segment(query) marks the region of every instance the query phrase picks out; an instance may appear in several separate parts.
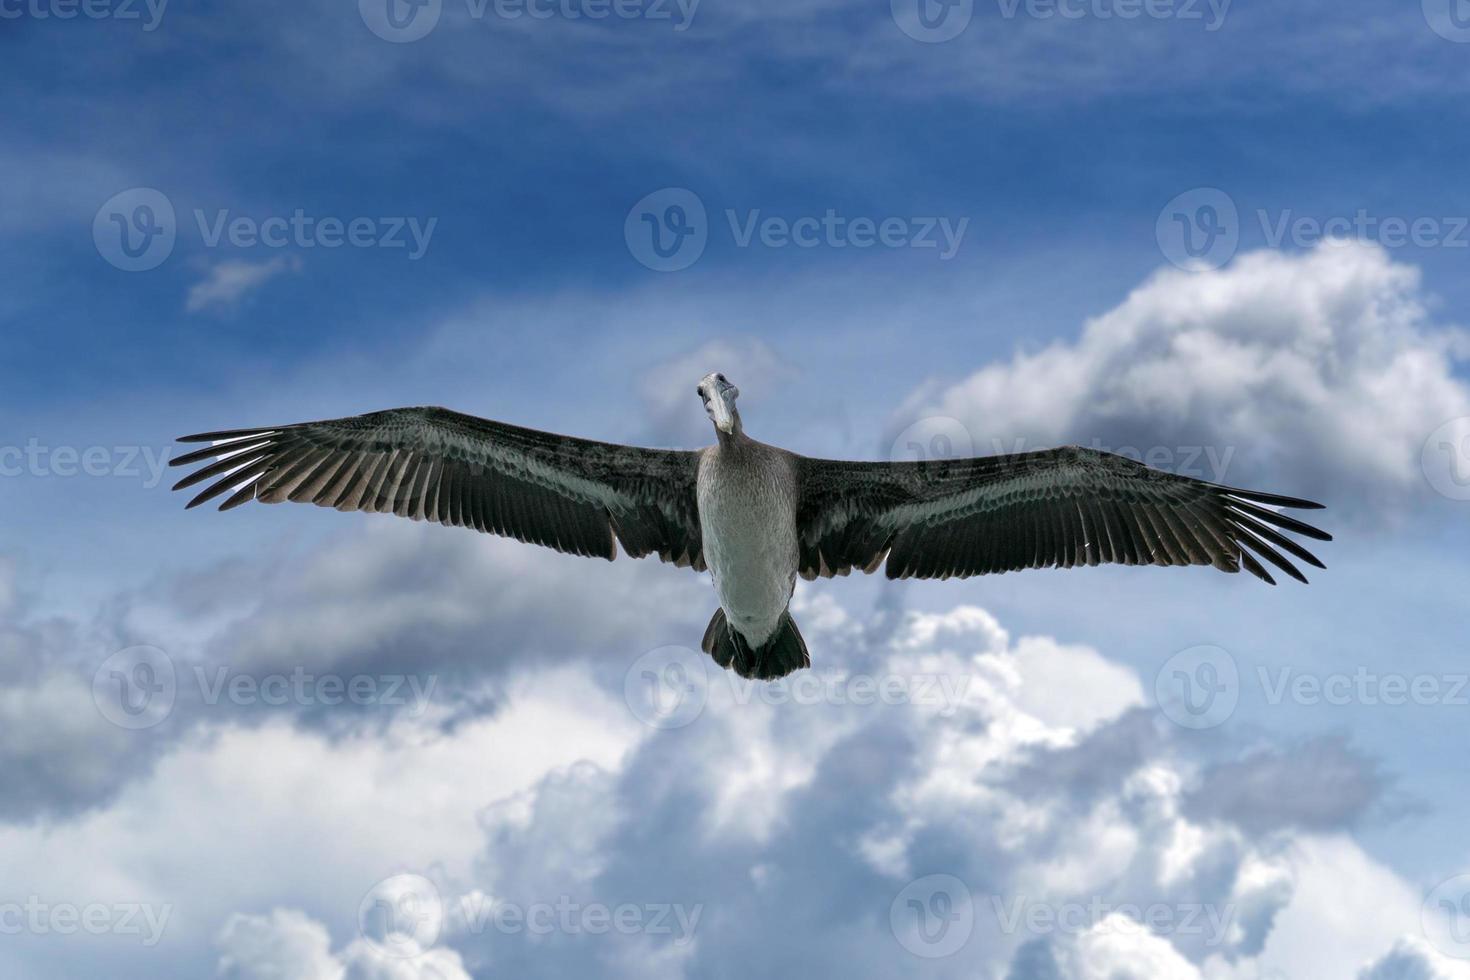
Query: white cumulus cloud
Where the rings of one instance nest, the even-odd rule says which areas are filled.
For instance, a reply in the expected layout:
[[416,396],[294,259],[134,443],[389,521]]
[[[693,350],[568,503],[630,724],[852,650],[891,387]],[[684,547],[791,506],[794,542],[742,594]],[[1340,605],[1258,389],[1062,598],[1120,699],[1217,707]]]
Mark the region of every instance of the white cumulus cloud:
[[1344,507],[1408,509],[1416,494],[1430,494],[1420,463],[1425,441],[1446,421],[1470,415],[1470,387],[1455,372],[1464,339],[1456,330],[1433,325],[1417,268],[1394,261],[1377,245],[1334,243],[1303,254],[1257,251],[1218,271],[1163,270],[1135,290],[1121,305],[1087,323],[1078,338],[987,365],[945,391],[915,395],[902,417],[924,414],[956,417],[970,429],[978,452],[1001,451],[1073,443],[1132,453],[1167,469],[1237,485],[1247,483]]

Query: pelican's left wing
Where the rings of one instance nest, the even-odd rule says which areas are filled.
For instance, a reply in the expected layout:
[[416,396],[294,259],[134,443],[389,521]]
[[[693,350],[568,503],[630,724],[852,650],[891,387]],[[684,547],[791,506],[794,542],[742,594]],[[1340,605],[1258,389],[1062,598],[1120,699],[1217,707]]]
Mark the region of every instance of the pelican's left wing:
[[1121,456],[1078,447],[1060,449],[972,459],[887,463],[846,462],[799,458],[801,492],[798,514],[801,574],[807,578],[848,574],[854,567],[872,573],[885,561],[888,578],[949,578],[1033,568],[1116,563],[1134,565],[1211,565],[1228,573],[1243,568],[1269,583],[1276,584],[1252,552],[1298,580],[1307,581],[1284,553],[1319,568],[1322,563],[1282,531],[1327,541],[1331,535],[1270,508],[1321,508],[1311,501],[1226,487],[1157,470]]
[[540,432],[430,406],[382,411],[354,417],[266,428],[213,432],[184,437],[181,442],[212,442],[211,446],[172,460],[173,466],[210,462],[175,485],[176,491],[209,480],[215,481],[189,503],[190,508],[232,491],[219,509],[226,510],[256,499],[265,503],[302,502],[349,511],[379,512],[513,537],[568,553],[613,560],[617,543],[636,558],[652,553],[673,564],[704,570],[696,496],[698,453],[629,447]]

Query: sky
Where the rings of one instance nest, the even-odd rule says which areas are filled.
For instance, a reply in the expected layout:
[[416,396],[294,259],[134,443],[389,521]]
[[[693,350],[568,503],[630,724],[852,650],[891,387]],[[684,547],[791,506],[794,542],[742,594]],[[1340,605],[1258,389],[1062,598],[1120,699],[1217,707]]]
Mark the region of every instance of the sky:
[[[978,977],[1008,980],[1462,980],[1470,976],[1469,677],[1463,597],[1470,540],[1470,188],[1470,6],[1462,0],[741,0],[0,0],[0,325],[0,959],[0,976],[261,980],[456,980],[498,977]],[[167,464],[179,435],[427,404],[605,441],[692,449],[713,439],[692,387],[711,370],[735,380],[748,433],[806,455],[881,460],[1085,444],[1198,478],[1322,501],[1324,569],[1278,587],[1204,568],[1047,570],[935,583],[857,577],[798,584],[793,606],[814,667],[770,687],[721,673],[696,643],[717,602],[706,577],[651,561],[592,562],[460,530],[296,506],[185,511]]]

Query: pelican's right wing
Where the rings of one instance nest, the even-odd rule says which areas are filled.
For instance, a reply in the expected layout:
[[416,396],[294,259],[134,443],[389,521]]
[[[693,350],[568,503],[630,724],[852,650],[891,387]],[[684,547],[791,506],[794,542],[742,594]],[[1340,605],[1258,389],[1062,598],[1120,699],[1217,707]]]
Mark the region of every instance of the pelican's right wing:
[[613,560],[618,542],[633,557],[656,553],[673,564],[704,570],[696,488],[699,453],[638,448],[556,435],[473,417],[439,407],[400,408],[347,418],[274,427],[202,433],[179,441],[216,443],[171,461],[173,466],[210,462],[178,483],[176,490],[214,479],[188,506],[196,506],[232,490],[221,511],[255,500],[266,503],[303,502],[342,510],[386,513],[512,537],[568,553]]
[[1273,585],[1274,581],[1252,551],[1294,578],[1307,581],[1287,555],[1319,568],[1322,563],[1283,531],[1326,542],[1332,536],[1273,508],[1321,508],[1306,500],[1218,485],[1154,469],[1124,457],[1077,446],[1060,449],[971,459],[884,463],[799,459],[801,491],[798,519],[801,575],[808,578],[848,574],[854,567],[871,573],[885,563],[888,578],[950,578],[1028,569],[1117,563],[1131,565],[1211,565],[1227,573],[1244,569]]

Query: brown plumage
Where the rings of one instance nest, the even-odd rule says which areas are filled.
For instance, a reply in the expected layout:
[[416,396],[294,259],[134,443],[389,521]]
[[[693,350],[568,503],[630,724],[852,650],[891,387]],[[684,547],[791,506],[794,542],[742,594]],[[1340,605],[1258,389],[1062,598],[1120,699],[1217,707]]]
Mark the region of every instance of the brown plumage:
[[808,665],[807,649],[787,609],[794,580],[884,570],[889,578],[948,578],[1077,565],[1210,565],[1224,572],[1246,571],[1275,585],[1266,563],[1305,583],[1297,563],[1324,565],[1287,533],[1327,542],[1331,535],[1276,510],[1320,508],[1311,501],[1228,487],[1167,473],[1115,455],[1076,447],[982,458],[900,463],[831,461],[804,457],[748,439],[734,405],[739,389],[713,373],[701,381],[698,392],[718,432],[718,446],[696,452],[644,449],[555,435],[435,408],[405,408],[328,421],[198,434],[180,441],[213,443],[172,461],[173,465],[204,464],[174,488],[208,484],[188,506],[223,497],[222,511],[250,502],[303,502],[336,509],[386,513],[503,535],[578,555],[613,560],[618,550],[712,573],[722,604],[702,644],[719,662],[752,677],[771,678]]

